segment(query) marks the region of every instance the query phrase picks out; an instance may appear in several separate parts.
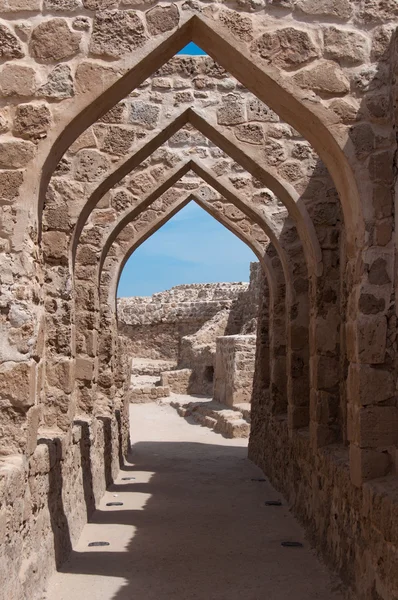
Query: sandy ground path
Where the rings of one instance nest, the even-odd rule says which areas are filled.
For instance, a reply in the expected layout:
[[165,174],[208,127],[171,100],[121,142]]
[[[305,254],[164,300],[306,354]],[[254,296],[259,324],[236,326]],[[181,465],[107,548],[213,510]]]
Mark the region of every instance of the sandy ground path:
[[[268,482],[251,481],[265,476],[247,458],[247,441],[225,439],[212,431],[178,417],[170,406],[146,405],[131,405],[131,431],[133,450],[130,461],[103,499],[91,522],[85,527],[70,559],[59,573],[52,576],[45,598],[51,600],[343,600],[338,590],[339,583],[320,562],[306,540],[302,529],[289,512],[284,501],[281,507],[265,506],[265,501],[283,499]],[[88,543],[95,540],[109,541],[108,547],[88,547]],[[285,541],[303,542],[302,548],[280,546]],[[107,507],[106,502],[123,502],[123,506]],[[129,482],[124,477],[136,477]]]

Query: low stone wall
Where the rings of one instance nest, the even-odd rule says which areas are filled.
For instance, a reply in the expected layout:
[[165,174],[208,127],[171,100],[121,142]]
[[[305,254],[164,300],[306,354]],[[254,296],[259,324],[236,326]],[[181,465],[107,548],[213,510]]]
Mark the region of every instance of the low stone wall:
[[127,394],[127,398],[129,402],[135,404],[148,403],[153,402],[160,398],[170,396],[170,390],[168,386],[164,385],[147,385],[145,386],[137,386],[131,387]]
[[[119,333],[125,337],[127,351],[133,356],[151,359],[178,360],[180,351],[182,338],[194,334],[207,322],[223,309],[230,309],[235,300],[248,289],[248,283],[217,283],[213,284],[196,284],[175,286],[169,290],[148,297],[118,298],[118,321]],[[242,316],[241,311],[235,311],[233,318],[239,321],[234,327],[239,332]]]
[[184,368],[186,369],[180,369],[173,371],[166,371],[161,374],[161,382],[163,386],[167,386],[171,392],[178,394],[189,394],[190,387],[190,383],[192,378],[192,369]]
[[116,412],[113,416],[76,419],[71,430],[65,434],[43,431],[35,449],[30,456],[10,456],[0,461],[0,595],[1,599],[22,598],[33,600],[39,599],[49,577],[66,560],[86,523],[106,489],[118,472],[120,456],[126,453],[128,448],[128,413],[122,415]]
[[226,405],[231,406],[242,403],[249,403],[251,400],[255,362],[256,342],[256,336],[251,334],[249,335],[239,335],[218,337],[216,341],[216,359],[214,389],[214,400]]

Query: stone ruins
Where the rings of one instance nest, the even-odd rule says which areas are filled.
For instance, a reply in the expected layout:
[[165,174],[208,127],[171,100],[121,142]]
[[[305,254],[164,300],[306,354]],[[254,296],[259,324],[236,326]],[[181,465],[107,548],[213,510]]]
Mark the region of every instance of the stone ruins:
[[[0,493],[0,599],[39,599],[51,574],[63,564],[129,449],[130,349],[142,358],[170,361],[162,380],[164,389],[208,381],[218,399],[233,404],[225,375],[241,350],[239,335],[256,335],[253,386],[251,397],[249,456],[287,500],[326,563],[340,576],[352,597],[362,600],[398,599],[398,455],[396,249],[398,79],[397,0],[182,0],[172,3],[149,0],[0,0],[0,189],[2,204],[1,234]],[[258,298],[258,314],[231,326],[231,336],[221,335],[215,364],[208,363],[200,335],[226,332],[222,288],[210,287],[200,301],[201,289],[187,288],[199,313],[181,303],[178,289],[157,300],[141,301],[139,323],[132,307],[121,305],[122,330],[135,326],[134,336],[119,335],[115,295],[121,270],[134,250],[192,199],[243,241],[256,253],[265,281]],[[175,293],[187,320],[156,321]],[[177,51],[193,40],[208,56],[175,56]],[[183,374],[193,356],[198,358],[197,370]],[[158,334],[167,340],[160,356]]]
[[[205,424],[212,428],[217,424],[215,417],[222,411],[222,415],[240,419],[240,423],[226,423],[228,430],[222,432],[229,437],[240,437],[242,433],[242,411],[249,414],[255,362],[257,316],[260,298],[264,291],[265,283],[260,263],[251,263],[250,284],[238,283],[229,283],[181,285],[150,297],[120,298],[117,303],[119,340],[131,362],[131,385],[126,395],[130,403],[152,402],[157,399],[177,395],[189,396],[193,395],[206,396],[215,402],[195,403],[195,416],[204,412],[208,418]],[[170,404],[177,407],[182,416],[186,415],[186,402],[181,403],[175,398]],[[243,428],[244,438],[249,434],[248,419]],[[227,407],[237,410],[224,412]]]

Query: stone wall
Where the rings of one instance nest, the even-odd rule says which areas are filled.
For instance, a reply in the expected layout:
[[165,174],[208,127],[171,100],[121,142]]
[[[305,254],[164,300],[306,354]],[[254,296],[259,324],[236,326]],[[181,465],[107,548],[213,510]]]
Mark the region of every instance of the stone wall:
[[216,353],[214,385],[214,400],[229,406],[251,402],[254,371],[255,359],[256,335],[232,335],[228,336],[218,337],[216,341]]
[[221,310],[230,307],[235,299],[247,289],[247,284],[242,283],[230,284],[216,283],[218,284],[197,284],[177,286],[164,292],[154,294],[150,297],[118,298],[118,321],[119,333],[126,337],[128,350],[131,356],[153,359],[173,359],[178,361],[182,350],[181,345],[182,338],[194,334],[208,321]]

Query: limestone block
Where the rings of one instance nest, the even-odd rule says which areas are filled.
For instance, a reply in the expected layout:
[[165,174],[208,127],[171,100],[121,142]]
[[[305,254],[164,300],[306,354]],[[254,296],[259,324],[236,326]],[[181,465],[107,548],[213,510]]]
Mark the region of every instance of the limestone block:
[[68,253],[69,237],[64,232],[58,231],[49,231],[43,233],[43,250],[46,257],[58,260],[64,259],[62,260],[67,261]]
[[177,5],[173,4],[168,5],[159,5],[147,11],[146,15],[146,19],[148,30],[151,35],[158,35],[177,27],[179,23],[179,14]]
[[73,80],[70,67],[64,64],[60,64],[53,69],[48,76],[46,84],[42,85],[37,91],[37,95],[61,100],[73,96],[74,93]]
[[33,57],[40,61],[47,62],[56,62],[70,57],[78,52],[81,38],[80,34],[74,32],[70,29],[66,20],[59,18],[56,18],[40,23],[32,32],[30,43],[30,50]]
[[25,412],[35,403],[36,377],[36,363],[32,362],[23,362],[19,363],[11,362],[5,362],[0,365],[0,393],[8,402],[10,406],[18,410]]
[[79,0],[44,0],[43,9],[53,12],[66,12],[73,11],[79,8],[81,4]]
[[94,89],[102,89],[107,87],[113,83],[118,78],[118,74],[114,69],[92,62],[81,62],[76,69],[75,79],[76,91],[80,93],[90,92]]
[[231,32],[234,36],[241,40],[246,42],[250,42],[253,38],[253,25],[252,20],[248,17],[231,10],[222,10],[219,15],[219,19]]
[[47,369],[47,383],[52,387],[56,387],[66,393],[72,393],[75,374],[75,361],[67,358],[51,361],[51,368]]
[[27,12],[40,11],[41,7],[40,0],[0,0],[0,12],[10,13],[23,12]]
[[5,59],[9,59],[20,58],[24,56],[24,52],[23,51],[20,43],[16,37],[13,33],[10,28],[0,23],[0,58]]
[[314,42],[306,31],[299,30],[292,27],[288,27],[274,31],[265,33],[250,47],[252,51],[259,54],[263,59],[284,69],[298,68],[319,56],[320,52]]
[[132,10],[121,11],[115,10],[104,10],[96,13],[93,28],[90,45],[90,52],[95,55],[117,59],[143,45],[147,39],[142,21],[137,13]]
[[366,61],[368,53],[368,48],[369,44],[368,39],[365,35],[354,31],[348,31],[334,27],[329,27],[324,30],[324,57],[335,60],[338,62],[344,62],[348,64],[360,64]]
[[228,94],[222,97],[222,102],[221,106],[217,111],[217,120],[218,124],[223,125],[234,125],[244,123],[245,119],[245,107],[242,100],[240,96],[236,94]]
[[[115,125],[102,127],[101,130],[101,137],[97,136],[100,150],[107,153],[118,155],[124,155],[128,153],[135,139],[135,132],[128,128]],[[98,133],[98,128],[96,128],[96,133]]]
[[383,315],[375,315],[371,317],[363,315],[359,315],[355,323],[346,325],[347,353],[349,360],[356,361],[355,353],[357,349],[360,362],[367,364],[380,364],[384,362],[385,356],[387,333],[387,318]]
[[374,451],[374,450],[361,448],[354,444],[350,444],[350,474],[352,483],[357,487],[359,487],[366,481],[377,478],[382,477],[387,474],[391,466],[391,462],[388,454],[383,452]]
[[247,117],[248,121],[275,122],[279,122],[279,118],[277,114],[273,111],[265,104],[256,98],[251,98],[246,101]]
[[347,93],[350,88],[349,81],[344,73],[334,62],[325,60],[318,62],[314,65],[306,69],[301,71],[293,76],[294,82],[304,89],[310,89],[319,94],[328,96],[343,95]]
[[18,197],[19,193],[19,189],[23,181],[23,173],[20,171],[0,171],[0,197],[3,202],[5,201],[9,202],[13,200]]
[[35,71],[31,68],[17,64],[5,64],[0,73],[0,90],[3,96],[30,96],[35,93],[36,83]]
[[395,391],[395,384],[394,373],[381,368],[377,368],[364,364],[354,364],[352,363],[349,368],[347,383],[349,397],[353,403],[358,404],[363,406],[375,404],[386,401],[394,397]]
[[14,134],[20,137],[33,140],[46,138],[51,122],[51,114],[46,104],[26,104],[17,106],[14,121]]
[[258,124],[251,123],[237,126],[234,131],[235,135],[237,139],[248,143],[259,145],[263,143],[264,137],[264,132],[262,127]]
[[353,12],[353,6],[350,0],[298,0],[296,3],[296,9],[308,15],[315,15],[336,17],[340,19],[347,20],[350,18]]
[[96,150],[88,149],[83,149],[77,153],[74,163],[75,175],[76,180],[81,181],[90,182],[98,180],[106,173],[109,168],[109,162],[107,157]]
[[130,106],[129,113],[129,122],[134,123],[144,126],[149,129],[155,128],[158,122],[160,111],[159,107],[155,105],[146,102],[138,101],[132,101]]
[[4,141],[0,143],[0,168],[9,169],[17,169],[26,166],[31,161],[35,154],[35,146],[33,143],[26,141]]
[[112,7],[116,7],[118,3],[117,2],[116,0],[83,0],[83,5],[86,9],[96,11],[100,10],[104,10]]
[[351,417],[353,421],[350,440],[357,444],[363,448],[372,448],[393,446],[397,444],[398,440],[398,408],[394,406],[369,406],[355,410]]
[[95,364],[94,359],[90,358],[76,357],[76,379],[87,381],[91,381],[93,377]]

